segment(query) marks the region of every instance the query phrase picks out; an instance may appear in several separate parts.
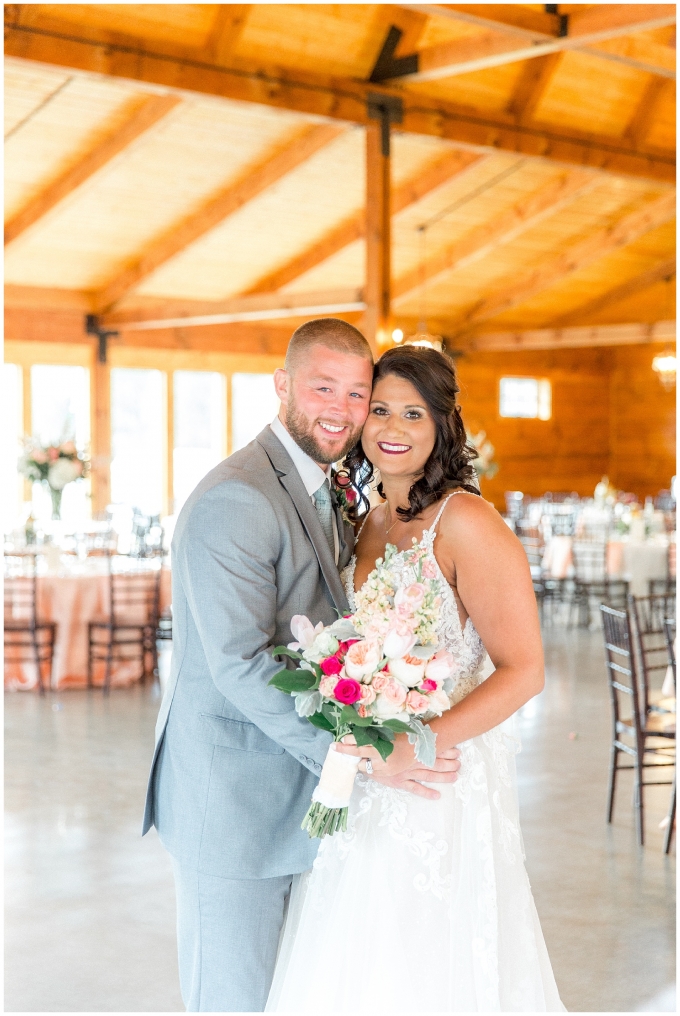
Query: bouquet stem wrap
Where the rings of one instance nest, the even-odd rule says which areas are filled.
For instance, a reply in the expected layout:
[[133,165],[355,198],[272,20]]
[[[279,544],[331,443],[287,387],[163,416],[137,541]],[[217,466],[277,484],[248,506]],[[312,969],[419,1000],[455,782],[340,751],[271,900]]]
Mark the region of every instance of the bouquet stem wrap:
[[319,782],[312,795],[312,803],[302,823],[302,829],[307,831],[312,838],[330,835],[337,831],[344,831],[347,827],[348,808],[360,760],[357,756],[346,755],[337,751],[334,742],[329,748]]

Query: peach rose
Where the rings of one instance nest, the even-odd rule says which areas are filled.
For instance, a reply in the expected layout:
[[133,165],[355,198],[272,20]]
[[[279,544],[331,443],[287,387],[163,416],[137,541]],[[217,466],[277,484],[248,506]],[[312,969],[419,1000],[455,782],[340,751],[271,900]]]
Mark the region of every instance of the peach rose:
[[337,676],[326,676],[320,680],[319,690],[324,697],[329,698],[333,697],[335,687],[338,682]]
[[425,662],[407,654],[400,659],[390,659],[389,666],[390,674],[407,687],[414,687],[419,684],[425,673]]
[[356,642],[348,648],[344,661],[345,671],[348,677],[357,680],[362,680],[368,677],[376,671],[381,659],[380,646],[375,642],[365,640]]
[[389,679],[382,674],[377,674],[373,679],[370,686],[379,694],[382,693],[389,683]]
[[362,685],[361,692],[361,703],[367,706],[372,704],[376,699],[376,691],[374,685]]
[[428,698],[417,691],[413,690],[406,695],[406,706],[409,712],[416,714],[422,714],[426,712],[430,709],[430,704]]

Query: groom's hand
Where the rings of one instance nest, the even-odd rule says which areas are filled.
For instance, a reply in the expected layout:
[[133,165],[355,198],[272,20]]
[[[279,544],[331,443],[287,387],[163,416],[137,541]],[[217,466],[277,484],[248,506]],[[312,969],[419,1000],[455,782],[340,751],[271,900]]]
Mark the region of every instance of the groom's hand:
[[[431,800],[440,799],[440,793],[432,788],[424,786],[423,783],[454,783],[457,779],[460,766],[460,751],[456,748],[442,750],[438,755],[432,768],[426,768],[415,759],[413,746],[409,743],[406,735],[397,735],[392,752],[384,762],[376,749],[368,746],[359,747],[349,742],[349,737],[337,746],[337,750],[343,753],[370,759],[373,767],[372,778],[381,784],[406,791]],[[361,762],[359,768],[362,773],[366,771],[366,762]]]

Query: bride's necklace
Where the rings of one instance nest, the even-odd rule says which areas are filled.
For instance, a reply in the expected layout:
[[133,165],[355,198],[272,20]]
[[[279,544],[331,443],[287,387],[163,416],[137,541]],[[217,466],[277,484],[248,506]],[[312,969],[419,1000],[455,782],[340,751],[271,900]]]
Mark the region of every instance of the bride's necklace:
[[386,500],[385,504],[385,508],[383,524],[384,524],[385,533],[387,536],[400,520],[398,516],[389,528],[387,528],[386,523],[389,518],[389,504]]

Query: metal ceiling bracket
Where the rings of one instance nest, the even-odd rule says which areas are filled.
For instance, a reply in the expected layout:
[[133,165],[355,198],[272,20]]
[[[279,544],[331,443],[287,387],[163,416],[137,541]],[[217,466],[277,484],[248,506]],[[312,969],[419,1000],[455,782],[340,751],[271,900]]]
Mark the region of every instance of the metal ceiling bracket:
[[373,84],[408,74],[416,73],[419,68],[419,57],[418,53],[395,59],[394,54],[401,38],[403,33],[400,29],[392,25],[389,30],[387,36],[369,79]]
[[98,337],[98,362],[102,364],[107,364],[107,356],[108,338],[119,337],[119,332],[115,330],[107,330],[101,326],[97,315],[87,314],[85,322],[85,329],[86,333]]
[[378,120],[381,126],[381,143],[382,155],[387,158],[390,154],[390,124],[401,123],[403,119],[403,102],[399,97],[377,93],[367,93],[367,110],[369,119]]

